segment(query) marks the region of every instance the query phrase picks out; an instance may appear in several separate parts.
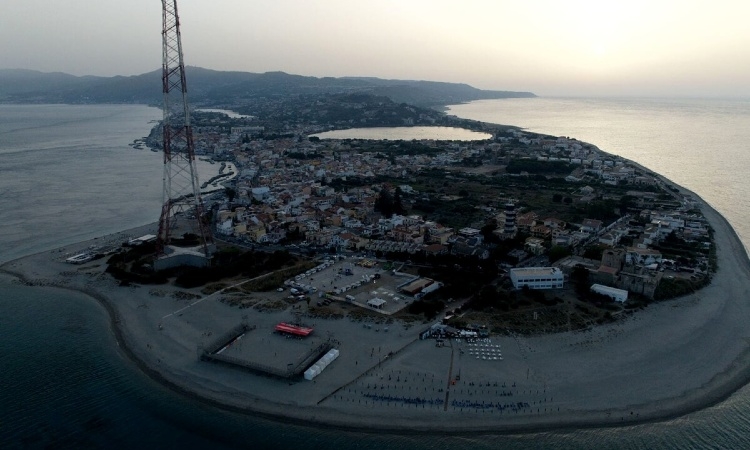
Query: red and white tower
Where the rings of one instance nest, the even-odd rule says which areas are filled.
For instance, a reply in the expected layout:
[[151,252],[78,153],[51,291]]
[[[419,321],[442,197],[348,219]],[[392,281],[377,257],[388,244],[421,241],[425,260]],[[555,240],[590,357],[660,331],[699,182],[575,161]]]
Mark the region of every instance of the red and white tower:
[[194,146],[187,95],[187,91],[179,22],[177,7],[177,0],[162,0],[163,10],[163,29],[162,33],[163,49],[163,151],[164,161],[163,184],[163,204],[159,224],[157,240],[157,257],[167,254],[167,247],[172,241],[173,234],[180,232],[198,235],[202,249],[204,257],[209,257],[209,246],[212,240],[209,227],[202,221],[204,211],[196,168]]

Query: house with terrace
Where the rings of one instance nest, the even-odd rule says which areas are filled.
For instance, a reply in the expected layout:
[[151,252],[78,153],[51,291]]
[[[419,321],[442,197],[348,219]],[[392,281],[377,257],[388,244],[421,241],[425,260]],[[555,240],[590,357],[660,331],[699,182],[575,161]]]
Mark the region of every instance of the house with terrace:
[[642,248],[628,247],[626,250],[626,263],[632,265],[650,265],[656,263],[661,263],[662,259],[662,254],[657,250],[646,248]]

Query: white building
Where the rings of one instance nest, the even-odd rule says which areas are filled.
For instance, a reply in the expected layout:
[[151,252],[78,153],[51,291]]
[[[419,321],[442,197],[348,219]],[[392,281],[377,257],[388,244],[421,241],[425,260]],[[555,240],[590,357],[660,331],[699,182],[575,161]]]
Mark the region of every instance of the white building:
[[564,282],[564,277],[563,273],[559,268],[551,267],[529,267],[527,268],[514,268],[510,270],[510,277],[515,289],[520,289],[526,286],[531,289],[546,289],[563,288]]
[[261,187],[253,188],[251,190],[252,195],[256,200],[261,201],[268,199],[270,195],[270,188],[266,186]]
[[468,227],[464,228],[463,228],[458,232],[459,234],[468,238],[474,237],[479,235],[481,231],[477,229]]
[[646,248],[638,248],[628,247],[626,255],[626,263],[631,264],[649,265],[655,263],[661,263],[662,259],[662,254],[657,250]]
[[384,299],[375,297],[377,298],[375,298],[370,299],[367,303],[367,305],[375,309],[382,309],[385,304],[388,303]]
[[628,297],[628,291],[607,286],[598,284],[593,284],[590,289],[592,291],[609,297],[616,301],[621,303],[626,301]]
[[133,246],[137,246],[141,245],[145,243],[155,242],[157,238],[157,236],[152,234],[147,234],[140,237],[135,238],[131,239],[128,241],[128,245]]

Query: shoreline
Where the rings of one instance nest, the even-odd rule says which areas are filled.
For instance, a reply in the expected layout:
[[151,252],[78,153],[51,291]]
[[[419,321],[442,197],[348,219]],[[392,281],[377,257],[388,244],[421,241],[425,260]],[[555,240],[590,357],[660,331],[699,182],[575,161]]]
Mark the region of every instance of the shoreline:
[[[305,427],[321,426],[328,429],[369,434],[377,432],[407,436],[433,435],[452,436],[530,434],[557,431],[616,428],[644,424],[656,423],[681,417],[719,404],[750,383],[750,346],[743,356],[745,367],[739,370],[743,375],[723,384],[702,398],[686,400],[689,405],[649,416],[645,415],[638,418],[620,422],[580,419],[564,421],[557,423],[539,423],[515,424],[510,427],[484,426],[475,427],[461,426],[456,428],[411,426],[393,427],[378,425],[374,427],[333,420],[318,420],[315,415],[311,418],[303,418],[257,409],[245,408],[204,395],[172,381],[142,359],[128,345],[118,312],[105,296],[95,291],[61,286],[44,286],[81,293],[93,299],[108,312],[110,329],[117,342],[118,348],[142,373],[172,392],[203,404],[223,410],[277,422]],[[24,275],[5,268],[3,263],[0,267],[0,272],[18,279],[25,285],[34,286]],[[716,374],[716,378],[725,375],[732,376],[731,368]],[[599,416],[606,411],[591,411],[584,413]]]
[[[615,427],[658,422],[682,416],[720,403],[750,382],[750,346],[743,344],[725,364],[712,372],[710,377],[697,385],[688,387],[676,395],[658,399],[642,397],[613,409],[593,408],[588,410],[572,407],[560,413],[538,417],[528,416],[498,420],[478,419],[450,413],[441,416],[433,414],[423,418],[410,414],[371,414],[364,407],[354,411],[328,406],[303,405],[301,409],[290,414],[289,402],[274,402],[248,392],[237,393],[232,383],[238,377],[246,382],[250,376],[242,372],[229,374],[230,382],[224,384],[221,375],[212,380],[209,373],[217,367],[199,362],[201,374],[192,373],[181,367],[162,364],[144,355],[145,341],[154,336],[138,335],[138,316],[117,307],[116,299],[109,296],[105,285],[99,289],[54,282],[60,277],[58,264],[50,260],[48,250],[0,264],[0,271],[17,278],[26,285],[42,284],[82,293],[94,299],[106,309],[110,319],[110,326],[118,344],[127,357],[146,375],[172,391],[211,406],[260,418],[305,426],[322,426],[334,429],[366,433],[381,432],[405,435],[440,434],[444,435],[532,433],[559,430]],[[711,300],[703,295],[708,291],[722,291],[723,283],[732,283],[733,291],[746,292],[746,288],[737,285],[745,284],[750,270],[750,259],[738,235],[725,218],[693,192],[675,184],[660,175],[654,174],[701,202],[704,214],[715,231],[719,267],[710,285],[691,295],[658,303],[634,314],[634,319],[646,319],[650,316],[664,315],[664,309],[705,307]],[[17,270],[9,268],[25,262],[46,273],[47,283],[30,277],[29,268]],[[723,297],[716,308],[720,317],[731,322],[732,311],[725,311],[732,303],[728,297]],[[580,332],[527,338],[531,340],[542,341],[551,336],[574,341],[589,332]],[[707,316],[696,328],[710,334],[719,334],[721,330],[711,330],[711,318]],[[115,288],[114,293],[122,295],[127,288]],[[354,383],[357,379],[343,383],[342,388]],[[153,225],[145,225],[132,230],[141,230]],[[627,414],[629,410],[638,411],[638,415]],[[745,335],[736,335],[736,340],[741,341]],[[614,327],[600,326],[595,331]],[[367,375],[372,369],[368,369],[359,376]],[[746,276],[732,278],[738,274]],[[234,369],[215,369],[221,371]]]

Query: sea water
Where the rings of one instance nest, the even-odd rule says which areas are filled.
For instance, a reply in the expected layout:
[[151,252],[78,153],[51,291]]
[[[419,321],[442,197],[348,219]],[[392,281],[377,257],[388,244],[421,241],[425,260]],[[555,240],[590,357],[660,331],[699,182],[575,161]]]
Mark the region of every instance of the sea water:
[[[716,406],[669,421],[628,427],[502,436],[405,436],[348,432],[293,425],[227,412],[172,392],[145,376],[117,347],[106,312],[96,301],[80,293],[51,288],[23,286],[0,274],[0,444],[0,448],[296,448],[380,449],[531,448],[567,449],[634,448],[673,449],[750,448],[750,388],[744,388]],[[126,144],[146,135],[160,111],[142,106],[0,106],[0,262],[151,222],[158,217],[161,192],[161,157],[151,151],[133,149]],[[710,101],[674,101],[657,109],[651,101],[523,99],[497,102],[494,106],[481,105],[482,110],[513,107],[511,116],[493,116],[493,121],[527,127],[534,131],[577,137],[637,161],[696,191],[729,217],[734,226],[743,229],[750,213],[730,200],[750,191],[749,179],[740,175],[727,178],[726,172],[742,172],[747,145],[747,107],[742,101],[719,107]],[[654,116],[665,123],[657,128],[669,131],[671,117],[682,117],[683,139],[658,141],[660,133],[652,134]],[[567,118],[558,128],[543,128],[548,108]],[[590,126],[575,118],[578,113],[582,119],[594,116],[603,124],[601,134],[584,134]],[[695,149],[685,143],[721,140],[733,135],[728,144]],[[718,166],[699,164],[684,163],[704,151]],[[627,136],[619,135],[616,126],[624,115],[632,117],[624,126]],[[627,148],[641,149],[654,160],[635,158]],[[473,115],[467,108],[458,115]]]

